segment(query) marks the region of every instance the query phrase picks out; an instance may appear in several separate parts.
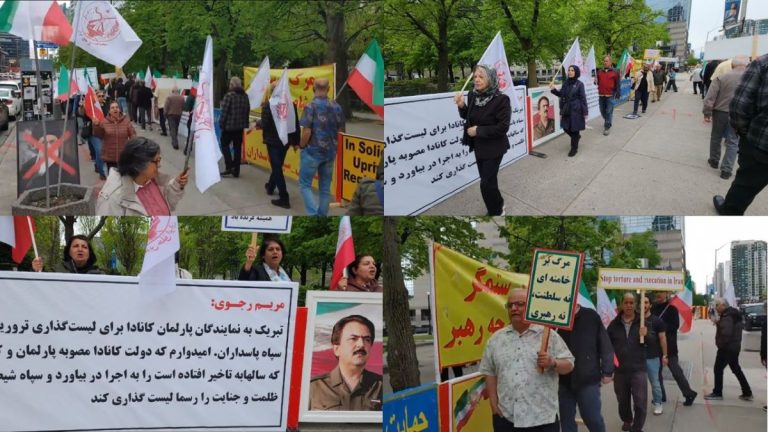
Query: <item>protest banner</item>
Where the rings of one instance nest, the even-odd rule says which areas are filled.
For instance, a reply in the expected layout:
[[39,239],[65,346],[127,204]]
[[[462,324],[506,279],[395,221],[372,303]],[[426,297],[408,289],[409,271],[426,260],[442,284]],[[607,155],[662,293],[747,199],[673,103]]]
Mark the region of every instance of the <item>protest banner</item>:
[[341,178],[341,183],[337,182],[337,195],[348,201],[351,200],[360,181],[365,178],[376,179],[376,172],[383,157],[385,142],[339,132],[338,139],[339,157],[340,162],[336,167],[336,178]]
[[438,395],[436,382],[388,394],[385,398],[383,412],[384,422],[384,432],[396,432],[415,431],[437,432],[441,430],[438,420]]
[[620,98],[616,105],[623,103],[628,102],[630,98],[631,87],[632,83],[631,84],[631,79],[622,79],[620,82]]
[[264,232],[265,233],[290,233],[292,221],[292,216],[222,216],[222,231]]
[[[385,186],[388,196],[396,196],[397,200],[386,200],[385,213],[389,215],[412,215],[420,213],[466,188],[479,179],[475,157],[462,142],[464,120],[459,117],[458,110],[453,100],[454,93],[435,94],[385,99]],[[524,108],[513,108],[508,133],[510,148],[502,158],[501,169],[525,156],[528,151],[526,127],[526,114]],[[516,92],[522,98],[525,94],[525,87],[516,87]]]
[[0,272],[0,317],[0,343],[7,354],[0,361],[0,423],[5,431],[162,429],[191,430],[232,428],[284,431],[286,427],[298,283],[177,279],[177,291],[151,300],[141,294],[136,277],[42,273]]
[[598,280],[597,287],[605,289],[626,290],[648,290],[671,291],[682,291],[684,288],[685,279],[683,271],[674,271],[631,269],[599,268],[598,273]]
[[493,430],[492,410],[490,404],[484,374],[474,373],[448,381],[450,398],[450,429],[444,427],[443,430],[454,432],[489,431]]
[[[383,375],[383,334],[382,293],[370,293],[309,290],[306,296],[306,303],[309,313],[306,336],[301,397],[300,421],[341,423],[382,423]],[[351,355],[349,346],[339,341],[337,345],[332,342],[332,330],[339,321],[352,315],[360,315],[371,321],[374,327],[370,349],[363,354],[365,361],[364,381],[352,397],[328,396],[327,389],[339,370],[341,356]],[[342,325],[342,332],[349,324]],[[360,360],[356,354],[354,360]]]
[[525,287],[528,282],[528,275],[513,273],[492,267],[468,257],[437,243],[433,243],[430,248],[431,280],[432,321],[435,325],[435,357],[437,376],[442,368],[480,361],[485,344],[492,334],[508,324],[509,320],[505,305],[509,292],[512,288]]
[[583,253],[535,248],[533,256],[533,260],[528,293],[525,321],[568,330],[572,328],[583,261]]
[[[335,99],[335,64],[330,64],[306,68],[288,69],[288,75],[290,92],[294,102],[296,102],[299,118],[301,118],[305,106],[310,103],[314,96],[313,86],[314,82],[317,78],[327,78],[330,83],[328,98],[332,100]],[[243,89],[247,91],[253,77],[258,71],[258,67],[244,66],[243,70],[244,78],[243,83],[247,86]],[[270,83],[275,82],[280,79],[283,72],[283,68],[272,68],[270,71]],[[250,107],[258,113],[261,113],[261,107]]]

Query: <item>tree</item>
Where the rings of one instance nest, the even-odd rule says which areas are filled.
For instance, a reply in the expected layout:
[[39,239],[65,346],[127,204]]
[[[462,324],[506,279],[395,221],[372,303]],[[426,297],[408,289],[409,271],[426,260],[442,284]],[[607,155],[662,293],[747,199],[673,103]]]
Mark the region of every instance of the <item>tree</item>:
[[124,274],[133,276],[137,275],[141,268],[141,263],[143,259],[147,236],[148,222],[148,218],[138,217],[111,217],[106,220],[101,236],[103,247],[98,255],[99,259],[99,265],[106,268],[107,266],[107,257],[111,256],[113,249],[116,255],[124,269]]

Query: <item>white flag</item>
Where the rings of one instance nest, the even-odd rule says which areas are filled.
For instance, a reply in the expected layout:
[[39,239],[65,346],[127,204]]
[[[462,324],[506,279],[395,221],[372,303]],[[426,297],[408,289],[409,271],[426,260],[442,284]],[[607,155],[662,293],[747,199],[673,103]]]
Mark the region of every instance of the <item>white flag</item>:
[[728,301],[729,305],[733,307],[737,307],[737,303],[735,294],[735,290],[733,284],[729,278],[726,282],[726,287],[723,294],[723,298]]
[[594,46],[591,46],[590,50],[587,56],[583,61],[584,67],[581,72],[580,80],[586,85],[595,83],[592,74],[593,71],[596,71],[596,62],[595,57]]
[[145,87],[152,88],[151,83],[152,85],[153,77],[151,71],[151,69],[148,65],[147,70],[145,76]]
[[270,82],[270,65],[268,56],[266,56],[261,63],[246,92],[249,98],[250,106],[252,110],[260,106],[266,90]]
[[478,64],[487,65],[493,67],[496,71],[498,79],[499,90],[510,98],[512,108],[517,109],[523,109],[522,103],[515,94],[514,85],[510,71],[500,31],[498,32],[478,62]]
[[611,321],[615,318],[617,314],[615,310],[615,302],[613,305],[606,292],[604,288],[597,288],[597,311],[600,316],[603,325],[607,328]]
[[278,134],[278,135],[285,146],[288,142],[288,134],[296,131],[296,119],[292,104],[292,99],[289,86],[287,68],[285,68],[281,77],[269,101],[271,112],[273,116]]
[[180,244],[178,228],[178,221],[176,216],[155,216],[151,218],[146,248],[142,267],[139,277],[139,286],[142,294],[152,297],[157,297],[175,291],[175,254],[180,248]]
[[141,40],[123,18],[107,0],[97,1],[81,0],[76,2],[76,9],[73,24],[74,29],[72,39],[77,46],[96,57],[116,66],[121,67],[129,60],[142,44]]
[[584,63],[580,48],[579,39],[577,37],[566,55],[563,61],[562,66],[566,75],[563,78],[563,80],[567,79],[567,74],[568,68],[572,65],[578,66],[581,72],[582,76],[584,75]]
[[194,138],[195,160],[195,181],[198,189],[202,194],[211,186],[221,180],[218,163],[222,156],[214,128],[213,105],[213,78],[212,39],[210,35],[206,38],[206,44],[202,68],[200,72],[194,111]]
[[15,247],[15,237],[14,216],[0,216],[0,242]]

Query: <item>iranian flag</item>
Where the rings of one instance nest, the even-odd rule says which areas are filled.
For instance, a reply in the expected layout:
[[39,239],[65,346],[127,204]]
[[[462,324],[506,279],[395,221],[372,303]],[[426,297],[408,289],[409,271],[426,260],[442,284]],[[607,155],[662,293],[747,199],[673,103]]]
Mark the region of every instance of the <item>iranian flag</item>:
[[606,291],[602,288],[597,288],[597,303],[596,307],[591,298],[591,296],[586,285],[581,280],[577,299],[577,303],[582,307],[595,310],[599,315],[604,326],[607,327],[616,316],[615,302],[613,305]]
[[67,68],[61,64],[57,84],[56,99],[64,101],[68,99],[73,95],[77,93],[78,89],[74,76],[70,77],[70,74]]
[[463,392],[457,401],[454,407],[454,416],[457,432],[461,431],[466,426],[476,407],[481,400],[488,397],[485,378],[481,378],[468,389]]
[[33,219],[28,216],[0,216],[0,242],[10,245],[12,248],[12,258],[17,264],[22,262],[27,253],[34,242],[33,238],[36,227]]
[[629,73],[634,63],[634,59],[632,57],[629,53],[625,48],[617,64],[617,69],[622,79]]
[[587,287],[583,281],[580,281],[580,284],[577,299],[577,304],[582,307],[594,310],[598,310],[591,299],[591,296],[589,292]]
[[693,293],[693,284],[690,276],[686,274],[685,284],[685,288],[680,294],[676,294],[670,301],[670,304],[674,306],[678,311],[680,318],[681,326],[680,324],[679,332],[686,333],[690,331],[692,325],[693,315],[692,311]]
[[335,290],[339,281],[344,275],[344,268],[355,260],[355,255],[351,225],[351,221],[349,216],[343,216],[340,221],[335,257],[330,285],[330,290]]
[[94,120],[98,120],[102,123],[105,119],[102,109],[99,103],[96,98],[95,94],[92,87],[88,86],[87,89],[84,103],[84,107],[85,113],[90,119]]
[[28,40],[51,42],[61,46],[69,43],[73,31],[66,17],[56,1],[46,0],[32,1],[5,0],[0,9],[0,32],[10,33]]
[[145,86],[150,88],[154,90],[156,86],[156,82],[153,77],[150,67],[148,65],[147,70],[145,76],[146,78],[145,82]]
[[384,63],[380,47],[375,39],[374,39],[358,61],[348,80],[349,85],[368,106],[381,117],[384,118],[384,110],[383,106],[384,98]]

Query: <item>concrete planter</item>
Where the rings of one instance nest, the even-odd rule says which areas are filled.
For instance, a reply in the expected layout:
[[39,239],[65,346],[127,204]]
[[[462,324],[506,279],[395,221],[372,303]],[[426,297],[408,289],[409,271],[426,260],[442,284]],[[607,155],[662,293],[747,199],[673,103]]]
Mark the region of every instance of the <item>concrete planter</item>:
[[45,199],[46,193],[44,188],[33,189],[25,191],[17,200],[12,207],[12,214],[23,216],[54,215],[58,216],[67,215],[88,215],[93,214],[91,207],[92,188],[80,185],[63,183],[60,189],[61,199],[56,195],[59,189],[59,186],[50,186],[50,200],[51,204],[50,208],[45,208]]

